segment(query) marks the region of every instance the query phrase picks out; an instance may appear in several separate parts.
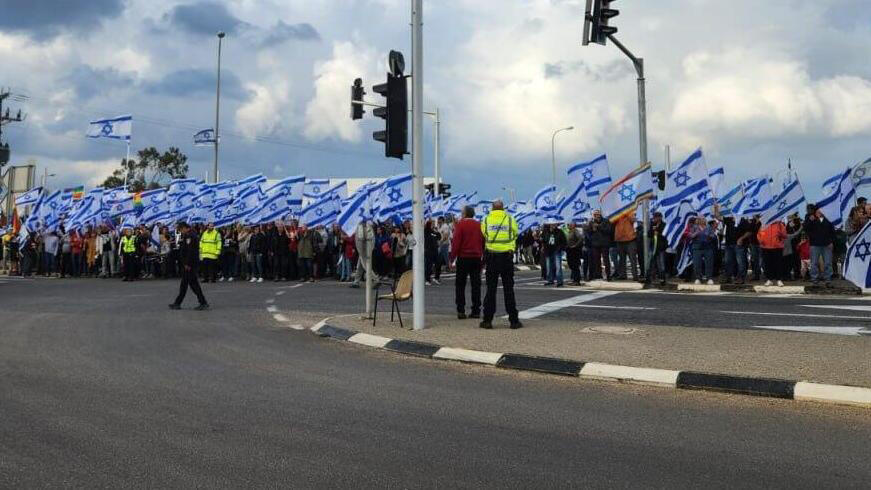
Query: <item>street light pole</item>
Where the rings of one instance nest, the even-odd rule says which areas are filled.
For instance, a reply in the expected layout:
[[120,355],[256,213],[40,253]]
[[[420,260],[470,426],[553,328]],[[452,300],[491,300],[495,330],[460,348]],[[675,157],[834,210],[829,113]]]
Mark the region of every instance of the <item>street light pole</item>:
[[413,330],[422,330],[425,326],[424,270],[425,264],[424,258],[423,187],[422,163],[423,157],[422,128],[423,106],[423,68],[422,19],[423,15],[422,0],[412,0],[412,129],[412,143],[413,207],[412,211],[413,219],[413,235],[415,242],[413,253]]
[[218,42],[217,65],[216,109],[215,114],[214,156],[213,177],[213,182],[217,183],[218,179],[219,140],[219,125],[220,103],[221,71],[221,59],[222,41],[225,36],[224,31],[217,32]]
[[434,178],[435,182],[434,189],[435,190],[434,194],[436,197],[440,196],[440,184],[441,180],[440,167],[440,147],[439,149],[440,124],[439,109],[436,107],[434,114],[434,132],[433,141],[434,147]]
[[552,177],[553,181],[552,183],[555,187],[556,183],[556,175],[555,152],[555,137],[559,132],[572,130],[575,128],[572,126],[559,129],[553,132],[552,139],[552,173],[553,171]]

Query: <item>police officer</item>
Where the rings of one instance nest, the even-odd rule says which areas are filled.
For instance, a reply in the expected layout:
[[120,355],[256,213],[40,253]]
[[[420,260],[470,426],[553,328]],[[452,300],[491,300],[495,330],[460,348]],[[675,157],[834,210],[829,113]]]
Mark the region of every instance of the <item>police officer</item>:
[[194,309],[199,310],[205,310],[210,307],[204,296],[198,281],[197,270],[199,263],[199,254],[200,240],[196,233],[184,222],[179,222],[176,227],[181,235],[178,247],[178,254],[179,260],[182,266],[179,293],[174,303],[169,304],[169,308],[175,310],[180,309],[189,286],[199,300],[199,305]]
[[221,253],[222,245],[222,235],[215,229],[214,223],[209,222],[205,231],[203,231],[199,244],[199,249],[200,259],[204,268],[204,282],[210,282],[215,283],[217,279],[218,259]]
[[125,228],[120,243],[120,247],[123,260],[124,271],[125,275],[123,281],[134,281],[136,277],[136,239],[132,234],[132,230],[129,228]]
[[516,240],[518,236],[518,225],[514,218],[504,211],[504,203],[500,200],[495,200],[492,205],[492,210],[484,219],[481,224],[481,229],[484,237],[486,272],[486,283],[487,289],[484,301],[483,319],[479,326],[485,329],[491,329],[494,315],[498,280],[502,280],[505,308],[508,315],[511,329],[517,329],[522,327],[516,306],[514,292],[514,267],[513,260]]

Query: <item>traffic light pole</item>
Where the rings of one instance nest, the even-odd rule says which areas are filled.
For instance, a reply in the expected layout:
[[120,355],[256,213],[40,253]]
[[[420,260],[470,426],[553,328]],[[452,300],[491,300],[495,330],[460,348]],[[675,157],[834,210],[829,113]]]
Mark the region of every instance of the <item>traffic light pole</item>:
[[[637,57],[612,35],[608,35],[608,39],[624,53],[633,63],[637,73],[638,108],[639,128],[640,161],[639,165],[642,167],[648,162],[647,139],[646,114],[646,101],[645,88],[644,65],[643,59]],[[644,263],[646,263],[648,254],[650,254],[649,243],[649,200],[645,198],[642,202],[643,236],[643,249]],[[645,274],[649,271],[644,271]]]
[[425,326],[424,275],[425,259],[424,261],[425,248],[423,214],[423,178],[422,174],[423,152],[422,136],[423,98],[423,70],[422,21],[423,13],[422,0],[412,0],[412,135],[413,215],[413,234],[415,241],[413,252],[413,330],[422,330]]

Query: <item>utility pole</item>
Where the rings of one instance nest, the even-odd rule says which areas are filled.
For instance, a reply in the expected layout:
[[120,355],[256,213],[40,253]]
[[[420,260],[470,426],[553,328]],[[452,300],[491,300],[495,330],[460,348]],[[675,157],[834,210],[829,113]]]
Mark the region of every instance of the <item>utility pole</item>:
[[219,125],[220,103],[221,71],[221,57],[222,41],[225,36],[224,31],[220,31],[217,33],[218,41],[217,66],[216,108],[215,115],[215,131],[214,154],[213,182],[218,183],[218,169],[219,147]]
[[413,234],[415,241],[413,253],[413,330],[422,330],[425,326],[425,280],[423,204],[423,187],[422,162],[423,158],[422,129],[423,103],[423,42],[422,35],[423,13],[422,0],[411,0],[412,5],[412,153],[413,197]]
[[21,122],[26,119],[26,115],[22,115],[20,108],[15,115],[11,115],[8,107],[3,112],[3,102],[8,98],[20,102],[26,101],[28,97],[20,94],[12,94],[8,89],[0,90],[0,167],[4,166],[9,161],[10,155],[10,151],[8,143],[4,144],[2,138],[2,127],[7,124],[14,122]]
[[436,108],[434,114],[434,125],[433,129],[434,133],[433,137],[434,151],[434,178],[435,182],[434,189],[434,196],[437,197],[441,196],[440,184],[441,180],[440,167],[440,147],[439,149],[440,123],[439,108]]

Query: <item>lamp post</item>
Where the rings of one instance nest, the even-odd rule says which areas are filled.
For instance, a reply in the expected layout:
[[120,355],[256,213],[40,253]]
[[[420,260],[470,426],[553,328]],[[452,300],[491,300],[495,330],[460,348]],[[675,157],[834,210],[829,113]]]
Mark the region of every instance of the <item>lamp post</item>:
[[56,176],[57,175],[53,173],[49,174],[47,168],[44,168],[44,173],[42,179],[42,183],[41,185],[44,189],[48,178]]
[[552,136],[552,161],[553,183],[554,187],[556,184],[556,175],[555,152],[555,136],[559,133],[563,131],[569,131],[574,129],[573,125],[567,127],[555,130]]
[[516,203],[516,193],[515,195],[516,190],[514,188],[508,187],[502,187],[502,190],[508,192],[510,201],[512,204]]
[[217,32],[218,41],[217,64],[217,76],[216,99],[215,124],[214,160],[213,171],[213,182],[217,183],[218,179],[218,166],[219,144],[219,124],[220,102],[221,70],[221,57],[222,41],[225,36],[225,32],[221,31]]

